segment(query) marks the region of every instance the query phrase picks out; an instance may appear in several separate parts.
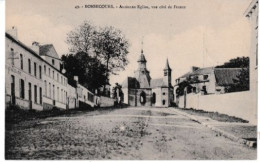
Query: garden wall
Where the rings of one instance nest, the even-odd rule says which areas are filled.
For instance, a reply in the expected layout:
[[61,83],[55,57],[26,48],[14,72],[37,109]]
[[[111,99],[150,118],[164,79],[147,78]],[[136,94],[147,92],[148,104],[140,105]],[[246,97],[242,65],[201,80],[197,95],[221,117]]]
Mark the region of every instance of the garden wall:
[[[203,95],[199,94],[188,94],[186,97],[186,108],[190,108],[199,109],[207,111],[216,112],[229,115],[231,116],[235,116],[249,121],[249,122],[253,124],[257,124],[257,105],[254,99],[253,100],[253,95],[250,91],[247,91],[243,92],[230,93],[222,94]],[[184,96],[180,96],[182,97],[179,97],[179,101],[178,105],[181,109],[185,107],[185,102]]]

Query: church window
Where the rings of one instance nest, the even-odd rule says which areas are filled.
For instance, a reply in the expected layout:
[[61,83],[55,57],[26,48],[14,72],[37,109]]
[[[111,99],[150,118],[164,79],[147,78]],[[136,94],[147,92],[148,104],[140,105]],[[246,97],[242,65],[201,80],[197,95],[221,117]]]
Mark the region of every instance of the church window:
[[55,65],[55,61],[56,60],[52,59],[52,65]]
[[162,94],[165,95],[165,92]]
[[164,72],[164,76],[167,76],[167,72]]
[[203,79],[206,80],[208,79],[208,75],[203,75]]

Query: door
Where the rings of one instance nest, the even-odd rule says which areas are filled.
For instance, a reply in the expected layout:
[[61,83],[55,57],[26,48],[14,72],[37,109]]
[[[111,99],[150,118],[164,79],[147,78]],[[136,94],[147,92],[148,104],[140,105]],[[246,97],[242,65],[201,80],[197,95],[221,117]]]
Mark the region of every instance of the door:
[[16,104],[15,95],[15,78],[12,74],[11,79],[11,104],[14,104],[12,105]]

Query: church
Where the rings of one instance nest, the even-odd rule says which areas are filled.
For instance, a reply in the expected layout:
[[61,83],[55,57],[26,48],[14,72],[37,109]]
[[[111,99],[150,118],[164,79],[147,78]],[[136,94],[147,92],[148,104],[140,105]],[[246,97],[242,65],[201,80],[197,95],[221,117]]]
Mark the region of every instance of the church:
[[173,95],[173,87],[171,83],[171,69],[168,62],[168,58],[166,61],[166,64],[164,69],[162,73],[163,73],[163,78],[155,79],[150,78],[150,73],[146,67],[147,60],[146,59],[144,55],[143,50],[141,50],[141,54],[140,57],[137,62],[138,62],[138,68],[134,73],[134,77],[127,77],[122,84],[123,99],[122,99],[124,103],[129,105],[132,106],[143,106],[164,107],[168,107],[172,105],[174,96]]

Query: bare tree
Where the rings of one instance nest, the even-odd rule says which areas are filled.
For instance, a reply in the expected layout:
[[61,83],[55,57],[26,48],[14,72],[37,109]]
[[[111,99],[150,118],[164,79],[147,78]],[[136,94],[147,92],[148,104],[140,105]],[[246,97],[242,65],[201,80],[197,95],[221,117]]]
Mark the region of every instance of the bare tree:
[[76,53],[77,52],[84,52],[88,54],[90,54],[90,52],[92,48],[93,40],[96,37],[94,36],[96,33],[96,27],[91,24],[90,22],[86,21],[85,21],[77,28],[76,28],[72,31],[71,31],[67,34],[67,38],[66,43],[70,45],[69,50],[70,50]]

